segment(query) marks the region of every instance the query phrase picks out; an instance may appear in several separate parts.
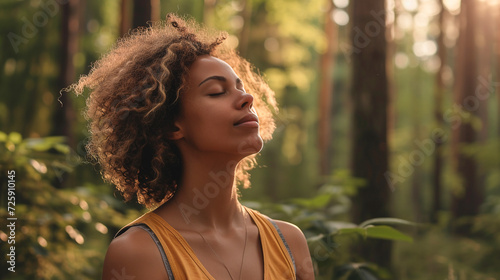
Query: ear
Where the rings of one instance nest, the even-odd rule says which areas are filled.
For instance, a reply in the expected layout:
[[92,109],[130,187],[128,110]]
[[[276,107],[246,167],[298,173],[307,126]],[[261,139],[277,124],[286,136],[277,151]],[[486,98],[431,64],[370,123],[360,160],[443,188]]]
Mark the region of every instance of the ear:
[[182,130],[180,125],[179,125],[178,121],[175,121],[174,124],[173,130],[167,134],[167,136],[169,140],[179,140],[183,138],[184,136],[183,130]]

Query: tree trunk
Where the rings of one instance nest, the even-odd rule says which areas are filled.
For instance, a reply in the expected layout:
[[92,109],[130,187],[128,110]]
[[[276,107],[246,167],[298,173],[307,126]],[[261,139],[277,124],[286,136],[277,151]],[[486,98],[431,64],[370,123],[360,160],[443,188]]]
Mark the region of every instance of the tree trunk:
[[[353,198],[352,217],[353,221],[358,223],[371,218],[389,216],[390,189],[384,175],[388,170],[387,119],[388,89],[386,67],[386,54],[385,17],[386,13],[385,0],[374,0],[370,1],[352,0],[352,28],[351,34],[352,50],[352,85],[351,89],[352,113],[352,150],[351,155],[353,176],[366,179],[366,185],[360,188],[358,194]],[[372,262],[387,268],[390,267],[391,251],[391,243],[386,241],[371,240],[362,244],[361,256]]]
[[332,0],[327,0],[327,8],[325,14],[325,18],[324,29],[326,41],[326,48],[320,59],[320,89],[318,101],[319,114],[318,133],[318,146],[320,173],[321,176],[327,176],[330,172],[330,152],[329,152],[331,129],[331,114],[333,87],[333,75],[332,75],[334,64],[335,45],[337,33],[337,28],[332,18],[332,14],[334,10],[334,6]]
[[134,7],[133,11],[132,28],[142,27],[146,27],[149,25],[148,22],[155,21],[159,20],[159,14],[160,4],[159,0],[146,0],[148,1],[140,0],[133,0]]
[[[78,12],[80,3],[80,0],[70,0],[66,3],[61,5],[62,16],[61,23],[61,46],[60,55],[61,59],[60,63],[59,82],[59,88],[62,89],[73,83],[76,75],[76,73],[73,62],[73,58],[78,51],[79,34],[80,24],[80,17]],[[63,106],[57,108],[54,117],[54,124],[53,135],[61,135],[66,136],[69,144],[72,147],[76,146],[75,140],[71,129],[76,120],[76,118],[71,100],[68,94],[62,94],[59,99]]]
[[121,0],[120,9],[120,14],[119,33],[120,37],[122,37],[128,33],[131,27],[130,24],[130,1],[128,0]]
[[[59,89],[65,88],[74,82],[76,72],[73,61],[74,56],[78,51],[78,47],[80,28],[81,12],[83,3],[78,0],[69,0],[68,2],[60,5],[62,14],[61,21],[61,40],[60,59],[59,85]],[[53,118],[53,130],[51,134],[65,136],[69,147],[76,148],[77,143],[74,134],[72,130],[76,121],[76,117],[72,101],[68,93],[64,93],[59,98],[58,106],[62,102],[62,106],[56,108]],[[67,173],[57,172],[57,180],[53,180],[53,185],[57,188],[64,188],[67,183]]]
[[239,39],[239,43],[238,48],[239,52],[242,57],[246,57],[247,55],[249,41],[250,33],[251,22],[252,8],[252,1],[250,0],[243,0],[242,2],[243,8],[241,12],[241,15],[243,19],[243,26],[240,33]]
[[475,82],[479,82],[474,93],[476,97],[479,96],[478,100],[480,103],[478,114],[482,125],[478,137],[479,142],[484,143],[487,141],[489,132],[488,105],[488,100],[492,97],[494,93],[490,91],[490,84],[483,84],[479,81],[489,81],[492,74],[491,61],[493,59],[492,55],[493,51],[493,45],[488,42],[493,42],[495,38],[491,13],[491,7],[489,3],[485,2],[480,2],[475,5],[479,10],[478,14],[480,14],[482,20],[478,22],[480,25],[478,30],[482,30],[482,32],[477,32],[478,40],[478,49],[479,75]]
[[[444,44],[444,34],[446,10],[443,3],[443,0],[437,2],[439,3],[441,10],[439,16],[439,27],[440,33],[437,40],[438,48],[438,57],[440,61],[440,66],[436,74],[436,81],[434,99],[434,117],[436,124],[436,132],[443,132],[444,127],[443,116],[443,100],[445,88],[443,77],[446,64],[446,48]],[[432,203],[431,216],[430,218],[432,222],[437,222],[439,212],[442,208],[441,200],[442,192],[442,183],[441,185],[442,178],[443,164],[442,149],[443,137],[442,133],[438,133],[435,137],[434,167],[432,177]]]
[[[496,79],[494,79],[495,83],[500,83],[500,28],[495,28],[496,34],[496,45],[495,49],[496,65]],[[496,89],[497,103],[497,136],[500,137],[500,86],[497,84]],[[496,9],[493,19],[494,17],[494,26],[498,26],[500,23],[500,5],[498,5],[497,10]]]
[[[474,0],[462,0],[461,4],[460,25],[460,32],[458,44],[457,69],[455,95],[455,104],[459,106],[464,111],[474,116],[478,115],[478,98],[474,96],[478,78],[476,45],[475,44],[476,4]],[[461,118],[456,123],[456,127],[454,133],[454,158],[456,162],[455,166],[455,170],[461,181],[461,191],[452,193],[452,215],[456,223],[461,218],[476,215],[483,200],[483,194],[482,187],[477,184],[477,165],[474,158],[461,153],[460,148],[462,145],[473,144],[476,140],[477,134],[470,122]],[[461,221],[460,225],[455,225],[454,231],[458,234],[468,234],[470,231],[470,225]]]
[[[491,79],[492,72],[491,62],[493,58],[494,44],[489,43],[495,41],[495,31],[493,28],[493,23],[490,4],[486,2],[480,2],[475,4],[479,11],[477,15],[481,15],[481,21],[478,22],[478,30],[482,30],[482,32],[477,32],[478,40],[478,68],[479,75],[476,81],[477,85],[474,94],[478,99],[479,102],[478,115],[481,122],[481,128],[478,133],[477,142],[481,144],[486,144],[488,140],[490,127],[489,117],[488,102],[493,96],[495,92],[492,92],[489,80]],[[487,174],[478,171],[477,177],[478,175],[477,185],[481,187],[486,184]]]
[[[498,106],[497,107],[497,136],[500,137],[500,86],[498,86],[498,83],[500,83],[500,28],[495,28],[496,34],[496,45],[495,49],[496,65],[496,79],[493,80],[497,83],[496,89],[496,93]],[[500,23],[500,5],[498,5],[496,10],[494,14],[494,26],[498,26]]]
[[[413,164],[414,171],[411,175],[411,185],[410,200],[412,205],[414,221],[418,223],[422,222],[423,213],[422,200],[422,181],[421,179],[423,175],[421,164]],[[411,98],[412,102],[411,117],[411,123],[412,127],[413,139],[420,139],[420,122],[419,117],[421,113],[420,109],[422,105],[420,101],[422,98],[422,89],[419,82],[417,82],[414,87]],[[416,81],[422,81],[422,70],[420,67],[416,67],[414,77]],[[411,147],[411,151],[410,155],[413,155],[413,151],[416,151],[420,148],[414,143]],[[410,157],[410,162],[417,162],[420,160],[417,158]],[[422,161],[425,159],[421,159]]]
[[[496,34],[496,46],[495,50],[496,62],[496,78],[495,82],[500,84],[500,28],[495,28]],[[500,86],[497,84],[496,88],[497,104],[498,102],[497,111],[497,134],[499,138],[500,136]],[[500,23],[500,5],[498,5],[494,18],[494,26],[498,26]]]
[[[387,41],[386,50],[386,66],[388,95],[387,114],[387,144],[390,148],[390,142],[393,138],[396,125],[396,120],[397,116],[395,103],[396,104],[396,100],[397,96],[395,78],[394,59],[397,47],[396,43],[394,39],[395,29],[395,24],[394,19],[391,21],[386,23],[386,37]],[[394,0],[393,10],[394,14],[396,9],[396,3]],[[391,7],[386,7],[387,10]],[[394,17],[396,18],[396,14]]]

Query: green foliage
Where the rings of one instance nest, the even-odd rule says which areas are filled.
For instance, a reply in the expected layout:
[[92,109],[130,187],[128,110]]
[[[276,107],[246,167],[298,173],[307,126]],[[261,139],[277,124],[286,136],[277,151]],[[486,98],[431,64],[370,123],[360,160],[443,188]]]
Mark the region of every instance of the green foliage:
[[[0,271],[1,278],[18,279],[98,279],[106,245],[109,239],[108,234],[138,215],[137,211],[128,210],[120,212],[116,210],[116,199],[94,186],[56,188],[65,173],[71,171],[79,161],[77,156],[64,143],[64,137],[29,138],[23,139],[19,133],[13,132],[7,135],[0,131],[0,163],[1,193],[7,193],[7,179],[15,179],[15,204],[13,213],[7,213],[7,200],[1,199],[0,218],[5,221],[9,216],[17,218],[15,230],[15,245],[6,242],[11,233],[0,230],[0,238],[3,242],[0,246],[0,252],[10,252],[10,246],[15,246],[16,273],[4,269]],[[15,171],[15,176],[6,177],[11,170]],[[1,261],[6,264],[6,254],[2,254]]]
[[[333,220],[345,215],[349,209],[350,203],[349,195],[353,195],[357,189],[348,184],[347,187],[327,185],[318,190],[318,195],[308,199],[302,198],[291,199],[285,203],[272,203],[244,202],[247,206],[257,209],[273,218],[289,221],[300,227],[306,236],[314,265],[317,279],[347,279],[351,280],[364,279],[387,279],[389,273],[373,264],[364,262],[355,262],[354,257],[349,251],[349,247],[357,242],[362,242],[367,238],[412,242],[413,238],[389,225],[415,225],[405,220],[394,218],[379,218],[368,220],[358,225],[349,222]],[[344,181],[359,186],[363,183],[350,177],[345,173],[340,173]]]
[[479,166],[481,171],[481,175],[486,177],[485,180],[485,188],[491,190],[497,188],[497,191],[500,191],[500,138],[492,138],[480,143],[466,145],[462,145],[461,152],[466,155],[475,159]]
[[360,279],[367,280],[378,280],[374,275],[376,274],[377,267],[364,263],[350,263],[340,266],[337,270],[335,276],[331,279],[348,280],[356,280]]
[[427,228],[416,237],[413,244],[401,242],[395,250],[395,255],[403,257],[394,259],[393,265],[397,268],[395,271],[395,279],[428,280],[430,275],[440,275],[444,279],[475,279],[479,280],[496,279],[500,278],[498,267],[500,252],[500,225],[498,221],[498,216],[488,215],[481,215],[475,218],[474,230],[476,235],[475,238],[455,236],[440,226],[433,225]]

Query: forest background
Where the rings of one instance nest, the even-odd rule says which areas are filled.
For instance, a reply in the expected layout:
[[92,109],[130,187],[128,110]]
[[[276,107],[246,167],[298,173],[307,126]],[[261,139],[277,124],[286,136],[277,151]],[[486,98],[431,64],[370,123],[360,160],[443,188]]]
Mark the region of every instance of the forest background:
[[243,202],[271,216],[296,223],[306,234],[318,279],[500,279],[500,0],[198,0],[0,0],[0,219],[1,279],[98,279],[107,245],[118,229],[146,210],[136,204],[122,202],[111,186],[103,183],[98,168],[89,162],[84,148],[88,138],[87,123],[82,114],[86,95],[78,97],[71,93],[60,94],[61,90],[89,71],[92,64],[132,29],[164,18],[170,12],[191,17],[208,26],[229,32],[228,41],[263,74],[277,96],[280,107],[274,139],[266,144],[252,173],[252,189],[241,190]]

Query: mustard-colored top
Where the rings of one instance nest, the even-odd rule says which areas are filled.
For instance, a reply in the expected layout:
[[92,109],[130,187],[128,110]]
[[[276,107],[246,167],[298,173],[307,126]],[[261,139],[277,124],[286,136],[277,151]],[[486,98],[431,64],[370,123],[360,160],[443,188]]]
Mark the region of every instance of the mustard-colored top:
[[[119,231],[116,236],[120,235],[132,226],[139,226],[149,232],[159,249],[163,259],[170,280],[177,279],[206,279],[215,280],[201,263],[188,243],[181,235],[162,218],[158,215],[152,212],[148,212]],[[245,207],[250,216],[258,227],[262,248],[264,264],[264,280],[291,279],[296,279],[294,262],[293,257],[284,238],[276,224],[271,220],[257,211]]]

